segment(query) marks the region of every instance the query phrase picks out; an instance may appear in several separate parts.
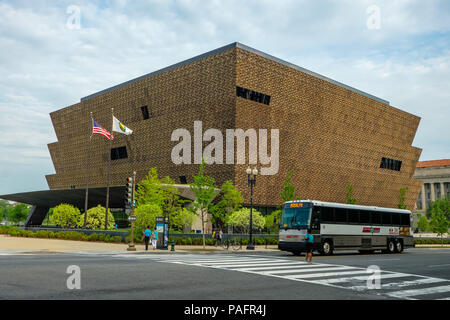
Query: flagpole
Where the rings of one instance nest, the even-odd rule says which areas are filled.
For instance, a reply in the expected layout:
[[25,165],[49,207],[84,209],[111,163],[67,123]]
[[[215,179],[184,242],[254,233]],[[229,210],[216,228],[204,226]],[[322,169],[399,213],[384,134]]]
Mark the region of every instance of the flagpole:
[[[89,138],[88,151],[86,165],[86,188],[85,193],[84,220],[84,224],[83,228],[86,229],[87,218],[88,202],[88,198],[89,178],[89,166],[90,158],[91,142],[93,133],[93,129],[91,127],[91,133]],[[92,112],[90,112],[91,118],[91,124],[93,128],[93,121]]]
[[109,158],[107,174],[107,184],[106,201],[106,205],[105,224],[105,230],[107,230],[108,220],[109,199],[109,192],[110,176],[111,156],[111,152],[113,135],[114,115],[113,117],[114,109],[115,108],[111,108],[112,114],[112,115],[111,135],[109,146],[110,146],[109,151]]

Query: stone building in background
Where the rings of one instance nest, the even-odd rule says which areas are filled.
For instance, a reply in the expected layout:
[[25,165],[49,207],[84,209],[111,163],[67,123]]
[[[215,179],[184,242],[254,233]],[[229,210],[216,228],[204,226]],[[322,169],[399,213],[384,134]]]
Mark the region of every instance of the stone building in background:
[[420,161],[417,166],[414,176],[414,178],[421,180],[425,183],[422,186],[421,191],[417,200],[416,205],[417,211],[424,212],[428,209],[430,202],[436,201],[439,198],[446,196],[450,198],[450,159],[445,159],[441,160]]

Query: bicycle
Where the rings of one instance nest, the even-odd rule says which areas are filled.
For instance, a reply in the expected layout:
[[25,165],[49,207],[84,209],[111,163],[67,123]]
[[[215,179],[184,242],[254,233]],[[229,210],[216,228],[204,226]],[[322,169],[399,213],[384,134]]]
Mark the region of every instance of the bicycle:
[[235,239],[226,239],[222,242],[222,246],[225,250],[229,250],[230,246],[231,246],[233,250],[237,251],[242,249],[242,244],[239,240]]

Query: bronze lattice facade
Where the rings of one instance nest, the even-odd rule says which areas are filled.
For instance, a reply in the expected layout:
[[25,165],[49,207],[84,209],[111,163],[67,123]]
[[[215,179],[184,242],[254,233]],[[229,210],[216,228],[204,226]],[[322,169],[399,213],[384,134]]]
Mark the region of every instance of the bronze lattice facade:
[[[170,176],[178,183],[184,176],[189,184],[200,166],[193,164],[174,165],[170,153],[177,142],[171,141],[172,131],[181,128],[189,130],[193,136],[194,121],[202,121],[203,131],[213,127],[225,133],[226,129],[278,129],[280,138],[279,147],[279,172],[269,176],[258,176],[253,202],[262,206],[280,205],[283,182],[289,170],[295,170],[292,181],[300,198],[345,203],[347,181],[352,182],[358,204],[397,207],[400,188],[408,187],[406,203],[411,210],[423,183],[412,178],[422,150],[412,146],[420,118],[391,106],[388,102],[240,44],[235,43],[197,57],[84,98],[78,103],[50,114],[59,141],[48,145],[56,173],[46,176],[50,189],[84,188],[86,181],[86,166],[89,137],[91,130],[90,111],[96,121],[107,129],[111,130],[111,108],[114,108],[114,115],[135,132],[130,137],[116,133],[112,148],[126,147],[127,158],[111,161],[111,186],[124,186],[126,177],[137,171],[138,180],[143,178],[152,167],[157,167],[161,176]],[[89,168],[90,186],[97,187],[105,186],[110,144],[102,136],[93,136]],[[206,173],[214,177],[218,185],[229,179],[234,181],[248,203],[249,191],[247,184],[246,165],[228,164],[214,164],[207,167]],[[271,97],[268,104],[238,97],[237,87],[251,90]],[[147,106],[149,118],[144,120],[143,106]]]

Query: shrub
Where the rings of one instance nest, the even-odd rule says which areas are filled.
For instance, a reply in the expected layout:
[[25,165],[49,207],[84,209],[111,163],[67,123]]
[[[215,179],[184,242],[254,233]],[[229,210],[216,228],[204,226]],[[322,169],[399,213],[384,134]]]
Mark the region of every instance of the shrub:
[[67,204],[61,204],[53,208],[53,212],[50,218],[50,223],[58,225],[64,228],[69,228],[77,226],[80,217],[80,213],[79,209],[71,205]]
[[122,241],[122,237],[120,236],[114,236],[110,237],[110,242],[117,243],[123,242]]
[[[87,211],[86,220],[86,228],[96,230],[104,230],[105,228],[106,208],[100,205],[92,208]],[[108,225],[107,229],[113,231],[115,223],[114,217],[108,208]],[[81,228],[84,227],[84,214],[81,214],[77,223],[77,226]]]
[[52,232],[50,231],[41,230],[37,231],[34,235],[35,237],[40,238],[54,238],[55,236],[56,235]]
[[104,235],[104,234],[97,233],[93,233],[88,236],[88,241],[104,241],[105,236]]

